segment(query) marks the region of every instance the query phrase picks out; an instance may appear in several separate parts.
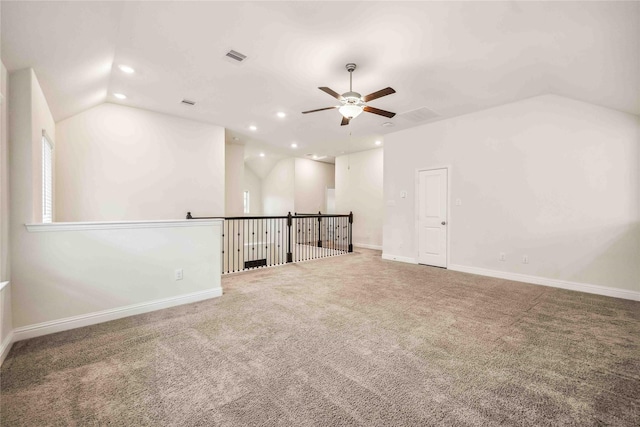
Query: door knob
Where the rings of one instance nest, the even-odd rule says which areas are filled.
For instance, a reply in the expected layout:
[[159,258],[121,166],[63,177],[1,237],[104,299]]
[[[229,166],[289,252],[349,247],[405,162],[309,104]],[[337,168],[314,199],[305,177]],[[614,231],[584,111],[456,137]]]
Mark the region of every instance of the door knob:
[[444,221],[441,222],[442,225],[446,225],[446,222]]

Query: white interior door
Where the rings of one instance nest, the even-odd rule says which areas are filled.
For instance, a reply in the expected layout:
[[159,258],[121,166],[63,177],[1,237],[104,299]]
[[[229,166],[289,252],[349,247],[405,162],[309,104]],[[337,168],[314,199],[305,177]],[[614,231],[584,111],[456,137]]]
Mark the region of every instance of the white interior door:
[[447,267],[447,169],[437,169],[419,172],[419,190],[418,194],[419,204],[419,263],[441,267]]

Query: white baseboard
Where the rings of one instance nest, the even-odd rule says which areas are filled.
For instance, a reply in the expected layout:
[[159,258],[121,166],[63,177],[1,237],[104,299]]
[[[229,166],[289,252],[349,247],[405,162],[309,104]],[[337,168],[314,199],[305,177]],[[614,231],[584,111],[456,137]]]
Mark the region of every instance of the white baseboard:
[[413,264],[418,264],[417,259],[408,257],[393,255],[383,253],[382,255],[382,259],[403,262]]
[[454,264],[449,264],[448,269],[456,271],[480,275],[527,283],[564,289],[619,298],[637,301],[640,301],[640,292],[622,289],[569,281],[541,277],[522,274],[460,265]]
[[13,340],[14,342],[58,332],[101,323],[126,317],[204,300],[222,296],[222,288],[217,288],[173,297],[106,310],[60,319],[21,327],[13,329]]
[[382,250],[382,246],[380,245],[375,245],[360,243],[353,243],[353,246],[356,247],[368,249],[378,250]]
[[14,341],[14,334],[12,330],[0,345],[0,366],[1,366],[9,352],[11,348]]

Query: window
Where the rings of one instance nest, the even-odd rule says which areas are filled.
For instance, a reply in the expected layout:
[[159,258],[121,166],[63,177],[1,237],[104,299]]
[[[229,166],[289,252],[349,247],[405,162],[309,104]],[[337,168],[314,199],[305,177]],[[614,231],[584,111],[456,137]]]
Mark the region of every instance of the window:
[[53,170],[52,172],[53,164],[53,145],[44,131],[43,130],[42,143],[42,223],[51,223],[53,219]]
[[244,213],[246,214],[250,213],[250,195],[248,190],[245,190],[243,194],[243,199]]

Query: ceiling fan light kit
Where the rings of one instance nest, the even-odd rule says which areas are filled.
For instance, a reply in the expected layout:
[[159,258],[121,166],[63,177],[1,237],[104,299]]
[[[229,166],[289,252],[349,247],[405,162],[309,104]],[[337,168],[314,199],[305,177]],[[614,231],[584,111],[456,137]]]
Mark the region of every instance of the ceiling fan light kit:
[[363,106],[358,103],[347,103],[339,108],[339,112],[347,119],[352,119],[356,117],[361,114],[363,110]]
[[356,67],[356,63],[349,63],[345,66],[350,75],[350,90],[341,95],[327,87],[319,87],[319,89],[340,101],[342,105],[306,111],[303,114],[333,109],[337,109],[343,117],[341,123],[342,126],[350,124],[350,120],[360,115],[363,111],[391,118],[395,116],[395,113],[390,112],[367,106],[365,103],[396,92],[390,87],[375,92],[363,97],[360,93],[352,91],[352,74]]

